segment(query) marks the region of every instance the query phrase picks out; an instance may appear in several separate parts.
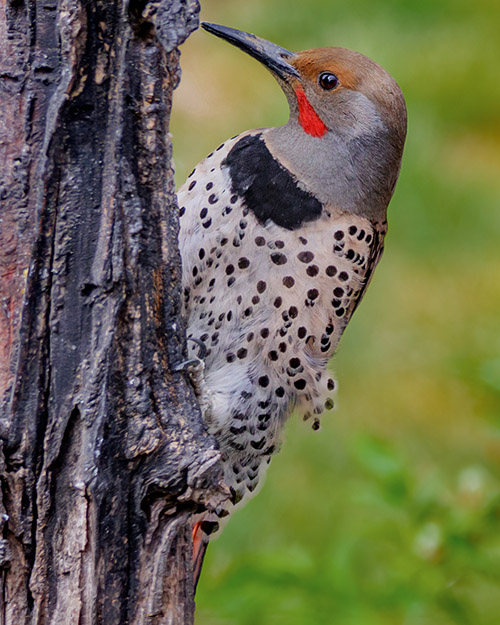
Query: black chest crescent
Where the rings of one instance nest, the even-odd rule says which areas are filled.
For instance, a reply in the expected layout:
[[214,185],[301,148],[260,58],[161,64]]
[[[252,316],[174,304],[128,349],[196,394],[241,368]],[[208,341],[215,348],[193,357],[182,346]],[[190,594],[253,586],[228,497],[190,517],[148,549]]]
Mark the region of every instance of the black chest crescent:
[[299,228],[303,223],[313,221],[319,218],[322,212],[322,205],[316,198],[299,187],[294,176],[272,156],[260,134],[246,136],[236,143],[221,165],[228,168],[231,180],[232,192],[242,198],[249,210],[253,212],[262,225],[269,220],[282,227],[291,230]]

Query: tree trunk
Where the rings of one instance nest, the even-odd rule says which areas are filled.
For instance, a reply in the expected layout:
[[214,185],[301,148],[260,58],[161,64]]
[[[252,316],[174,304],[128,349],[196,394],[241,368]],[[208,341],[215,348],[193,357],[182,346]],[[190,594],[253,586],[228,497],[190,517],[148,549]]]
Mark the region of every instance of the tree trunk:
[[177,218],[168,130],[172,93],[179,76],[177,47],[198,24],[198,0],[0,0],[0,160],[2,167],[0,190],[0,397],[2,414],[0,468],[0,625],[180,624],[193,623],[192,513],[215,506],[225,498],[218,450],[206,432],[186,375],[171,371],[184,355],[184,329],[180,311],[180,263],[177,245]]

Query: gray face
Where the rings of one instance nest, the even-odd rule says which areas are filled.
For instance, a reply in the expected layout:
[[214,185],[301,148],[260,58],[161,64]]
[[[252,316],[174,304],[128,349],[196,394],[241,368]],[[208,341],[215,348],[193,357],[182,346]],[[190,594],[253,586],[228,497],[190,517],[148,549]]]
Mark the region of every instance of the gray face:
[[[322,70],[308,67],[307,75],[302,74],[300,83],[279,80],[290,104],[290,118],[287,125],[268,130],[265,139],[270,151],[280,158],[301,183],[324,204],[340,210],[382,220],[393,192],[399,172],[406,129],[406,111],[403,97],[395,81],[381,68],[361,55],[357,55],[353,58],[361,57],[363,73],[358,89],[344,87],[340,81],[339,88],[327,93],[321,89],[317,79]],[[322,137],[313,137],[302,128],[299,122],[299,112],[295,90],[302,88],[308,101],[328,129]]]
[[[291,62],[301,75],[297,81],[294,76],[288,78],[288,97],[300,86],[304,91],[309,102],[329,129],[339,132],[344,125],[351,129],[356,122],[362,126],[362,132],[367,132],[380,118],[388,128],[393,128],[400,136],[403,143],[406,126],[406,109],[404,99],[399,87],[392,77],[381,67],[363,55],[343,48],[324,48],[313,51],[306,51],[295,55]],[[335,82],[323,81],[325,75],[335,78]]]
[[345,89],[331,95],[332,106],[320,108],[323,103],[314,89],[307,89],[306,94],[309,101],[315,110],[319,109],[321,113],[321,118],[330,131],[349,139],[375,132],[383,128],[384,124],[382,118],[373,102],[366,96],[360,92]]

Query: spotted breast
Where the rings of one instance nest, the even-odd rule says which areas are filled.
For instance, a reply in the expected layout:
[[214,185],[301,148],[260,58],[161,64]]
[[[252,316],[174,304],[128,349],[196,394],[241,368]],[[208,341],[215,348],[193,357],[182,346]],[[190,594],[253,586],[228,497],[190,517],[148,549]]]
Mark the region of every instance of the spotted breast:
[[[270,154],[262,139],[262,130],[243,134],[223,144],[197,166],[179,192],[181,221],[180,246],[183,264],[183,287],[185,311],[188,321],[188,336],[206,344],[205,381],[210,390],[213,406],[209,428],[218,440],[225,459],[226,481],[233,491],[233,503],[237,503],[255,489],[262,471],[277,448],[282,424],[294,407],[317,428],[319,415],[327,408],[332,408],[335,382],[326,372],[326,366],[366,285],[370,273],[381,252],[384,224],[375,225],[366,219],[326,208],[299,187],[290,172],[275,163],[275,169],[269,166]],[[244,176],[239,165],[242,159],[247,165]],[[270,185],[276,198],[266,195]],[[196,343],[189,343],[194,355],[197,349]]]

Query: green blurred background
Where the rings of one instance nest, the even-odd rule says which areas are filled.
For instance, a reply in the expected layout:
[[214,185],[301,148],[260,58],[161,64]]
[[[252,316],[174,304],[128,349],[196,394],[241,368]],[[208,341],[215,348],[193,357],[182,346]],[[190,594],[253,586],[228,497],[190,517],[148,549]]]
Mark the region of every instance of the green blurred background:
[[[262,492],[233,517],[220,538],[210,546],[197,594],[197,625],[447,625],[451,624],[498,625],[500,621],[500,5],[499,1],[398,0],[254,0],[240,1],[204,0],[201,18],[253,32],[293,50],[334,44],[355,49],[375,59],[395,76],[407,98],[409,130],[401,177],[389,211],[389,230],[385,255],[364,300],[346,332],[332,366],[339,381],[338,409],[325,415],[319,433],[292,416],[281,453],[273,460]],[[286,123],[286,99],[265,69],[238,50],[200,30],[182,47],[183,78],[175,97],[172,127],[178,182],[182,182],[192,167],[223,140],[246,129]]]

